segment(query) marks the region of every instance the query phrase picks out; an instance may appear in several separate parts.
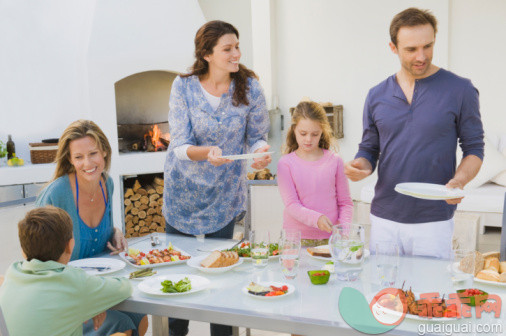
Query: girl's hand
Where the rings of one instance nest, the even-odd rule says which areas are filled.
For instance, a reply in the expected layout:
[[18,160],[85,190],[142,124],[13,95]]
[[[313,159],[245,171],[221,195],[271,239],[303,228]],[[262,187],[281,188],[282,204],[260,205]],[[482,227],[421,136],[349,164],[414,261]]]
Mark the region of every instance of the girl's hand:
[[317,224],[318,228],[323,231],[330,233],[332,232],[332,223],[327,216],[323,215],[319,217]]
[[207,157],[207,161],[216,167],[220,166],[224,164],[232,162],[232,160],[226,159],[222,157],[222,151],[219,147],[213,146],[211,146]]
[[118,254],[123,251],[127,250],[128,246],[127,242],[123,234],[118,228],[114,228],[114,231],[112,239],[112,245],[111,242],[107,242],[107,246],[112,252],[109,254],[113,255]]
[[[272,159],[270,154],[268,154],[264,156],[263,157],[254,159],[254,163],[250,166],[253,168],[258,170],[263,169],[269,164],[271,163]],[[260,153],[269,151],[270,145],[266,145],[256,150],[255,153]]]

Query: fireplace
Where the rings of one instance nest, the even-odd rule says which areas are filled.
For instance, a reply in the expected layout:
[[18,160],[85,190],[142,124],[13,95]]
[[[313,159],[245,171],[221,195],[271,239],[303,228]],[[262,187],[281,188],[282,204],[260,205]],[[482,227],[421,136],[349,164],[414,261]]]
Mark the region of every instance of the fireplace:
[[134,74],[115,82],[116,113],[118,141],[118,149],[120,154],[132,152],[145,151],[152,152],[166,150],[170,140],[168,120],[170,90],[173,82],[177,74],[172,72],[164,71],[148,71],[140,73]]

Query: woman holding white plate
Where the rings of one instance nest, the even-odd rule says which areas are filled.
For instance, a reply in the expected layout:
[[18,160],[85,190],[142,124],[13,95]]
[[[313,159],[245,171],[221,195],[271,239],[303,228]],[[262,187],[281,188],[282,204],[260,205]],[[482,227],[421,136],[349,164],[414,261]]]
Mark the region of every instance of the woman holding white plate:
[[[221,156],[265,152],[270,148],[266,142],[269,125],[269,119],[264,95],[254,72],[239,63],[241,52],[239,48],[239,32],[231,24],[221,21],[210,21],[202,26],[198,31],[195,38],[195,53],[196,59],[190,73],[177,77],[171,88],[169,122],[171,138],[164,170],[165,187],[163,212],[166,220],[168,233],[181,233],[191,235],[199,235],[204,234],[209,237],[232,238],[235,223],[244,216],[246,205],[246,160],[229,160]],[[256,159],[252,166],[255,170],[265,168],[271,161],[270,154]]]

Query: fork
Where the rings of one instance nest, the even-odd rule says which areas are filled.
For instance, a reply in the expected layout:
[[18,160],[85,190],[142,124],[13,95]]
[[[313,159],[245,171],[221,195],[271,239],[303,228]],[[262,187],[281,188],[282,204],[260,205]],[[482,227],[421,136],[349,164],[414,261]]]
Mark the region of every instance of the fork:
[[[230,250],[241,244],[245,239],[246,238],[242,238],[242,239],[232,246],[233,247],[227,248]],[[197,248],[197,251],[204,252],[212,252],[215,250],[204,250]]]
[[99,272],[103,272],[106,271],[111,270],[111,267],[109,266],[95,266],[97,267],[89,266],[80,266],[78,267],[84,270],[95,270]]

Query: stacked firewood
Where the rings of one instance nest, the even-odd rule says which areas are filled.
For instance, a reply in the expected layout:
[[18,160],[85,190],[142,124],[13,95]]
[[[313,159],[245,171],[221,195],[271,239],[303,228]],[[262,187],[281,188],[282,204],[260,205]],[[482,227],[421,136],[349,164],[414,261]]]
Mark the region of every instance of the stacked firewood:
[[153,232],[165,232],[165,220],[162,214],[163,198],[163,187],[164,183],[163,178],[155,177],[152,184],[142,186],[137,179],[132,188],[127,188],[124,195],[125,217],[125,238],[143,236]]

